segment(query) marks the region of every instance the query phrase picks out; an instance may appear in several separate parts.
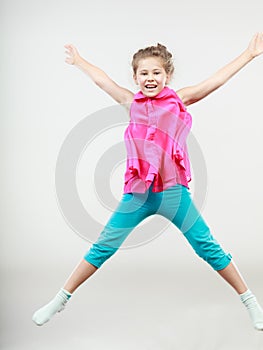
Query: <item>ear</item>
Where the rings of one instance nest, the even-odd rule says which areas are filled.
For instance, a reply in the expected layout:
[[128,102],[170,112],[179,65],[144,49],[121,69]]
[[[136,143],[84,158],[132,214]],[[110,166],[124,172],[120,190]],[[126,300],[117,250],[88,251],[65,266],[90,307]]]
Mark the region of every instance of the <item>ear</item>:
[[134,81],[136,85],[140,85],[138,83],[138,81],[135,73],[133,76]]
[[169,84],[171,80],[171,75],[169,75],[167,74],[166,80],[165,84]]

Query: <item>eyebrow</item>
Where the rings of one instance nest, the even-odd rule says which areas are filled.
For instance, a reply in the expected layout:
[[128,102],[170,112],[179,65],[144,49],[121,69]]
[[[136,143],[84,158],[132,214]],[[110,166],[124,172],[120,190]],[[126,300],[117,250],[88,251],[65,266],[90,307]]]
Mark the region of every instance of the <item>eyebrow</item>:
[[[141,72],[148,71],[148,69],[144,68],[139,70]],[[158,71],[162,69],[161,67],[159,68],[154,68],[153,71],[159,70]]]

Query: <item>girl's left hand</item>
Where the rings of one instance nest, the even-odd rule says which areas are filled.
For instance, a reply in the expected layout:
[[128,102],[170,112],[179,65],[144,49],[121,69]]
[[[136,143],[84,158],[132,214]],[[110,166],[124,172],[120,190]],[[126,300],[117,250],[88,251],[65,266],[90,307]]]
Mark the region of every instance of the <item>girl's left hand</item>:
[[247,50],[249,51],[253,58],[258,56],[262,54],[263,52],[263,32],[260,32],[255,34],[250,42],[248,47]]

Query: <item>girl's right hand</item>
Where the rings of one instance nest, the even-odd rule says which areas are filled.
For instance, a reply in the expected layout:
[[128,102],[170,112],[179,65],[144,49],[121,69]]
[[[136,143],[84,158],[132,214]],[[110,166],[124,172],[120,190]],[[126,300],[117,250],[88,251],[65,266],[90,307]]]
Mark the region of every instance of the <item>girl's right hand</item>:
[[66,56],[65,62],[72,65],[76,64],[80,58],[80,56],[76,48],[71,44],[68,44],[63,46],[66,48],[65,54],[66,52],[67,58]]
[[249,51],[253,58],[258,56],[262,54],[263,54],[263,32],[259,32],[255,34],[250,42],[247,50]]

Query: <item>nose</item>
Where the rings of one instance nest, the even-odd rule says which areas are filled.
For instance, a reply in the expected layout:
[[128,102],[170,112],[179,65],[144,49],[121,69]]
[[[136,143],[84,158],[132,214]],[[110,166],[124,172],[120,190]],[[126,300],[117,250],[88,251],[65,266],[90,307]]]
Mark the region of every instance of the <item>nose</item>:
[[152,75],[149,75],[147,79],[147,81],[153,81],[154,79]]

